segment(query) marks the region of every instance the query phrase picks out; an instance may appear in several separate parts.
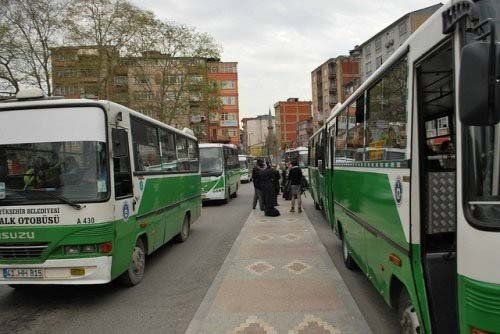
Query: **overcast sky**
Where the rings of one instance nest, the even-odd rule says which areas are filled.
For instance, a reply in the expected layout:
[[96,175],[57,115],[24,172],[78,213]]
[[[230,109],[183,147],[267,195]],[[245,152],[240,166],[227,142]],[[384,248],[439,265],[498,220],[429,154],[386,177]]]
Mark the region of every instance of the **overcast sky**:
[[161,18],[193,26],[198,30],[212,35],[223,47],[222,61],[237,61],[239,74],[239,95],[240,119],[266,113],[275,102],[284,100],[289,97],[298,97],[302,100],[311,100],[311,71],[329,58],[345,54],[356,45],[361,43],[406,13],[424,7],[440,2],[436,0],[231,0],[132,0],[140,7],[151,10]]

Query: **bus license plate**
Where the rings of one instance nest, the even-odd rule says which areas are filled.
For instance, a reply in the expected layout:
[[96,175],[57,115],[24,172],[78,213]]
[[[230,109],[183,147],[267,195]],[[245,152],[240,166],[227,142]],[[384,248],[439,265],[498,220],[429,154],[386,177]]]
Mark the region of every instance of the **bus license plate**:
[[4,268],[3,271],[3,277],[6,279],[39,279],[43,278],[43,269],[38,269],[20,268],[14,269]]

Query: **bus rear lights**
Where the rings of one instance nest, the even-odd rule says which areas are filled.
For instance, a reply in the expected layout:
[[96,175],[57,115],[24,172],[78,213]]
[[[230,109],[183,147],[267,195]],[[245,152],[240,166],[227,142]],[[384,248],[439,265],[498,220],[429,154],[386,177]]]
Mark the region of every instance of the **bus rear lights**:
[[81,252],[84,253],[95,253],[96,251],[96,246],[94,244],[90,244],[88,245],[82,245],[81,248]]
[[113,247],[111,242],[106,242],[99,245],[99,252],[102,253],[109,253],[111,252]]
[[400,258],[396,255],[392,253],[389,256],[389,258],[390,262],[391,262],[397,266],[400,267],[402,266],[402,262]]
[[491,334],[490,332],[486,331],[473,327],[471,327],[470,333],[473,334]]
[[85,268],[71,268],[70,271],[71,276],[84,276],[85,274]]
[[78,246],[76,245],[67,245],[69,246],[64,246],[64,253],[69,255],[78,254],[80,251]]

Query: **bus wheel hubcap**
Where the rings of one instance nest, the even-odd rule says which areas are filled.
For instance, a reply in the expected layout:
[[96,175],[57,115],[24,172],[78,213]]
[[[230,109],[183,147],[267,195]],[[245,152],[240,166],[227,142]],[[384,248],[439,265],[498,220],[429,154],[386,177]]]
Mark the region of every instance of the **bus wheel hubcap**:
[[420,328],[418,317],[413,306],[408,306],[410,307],[406,308],[402,315],[401,324],[403,331],[404,334],[412,334],[419,333],[419,326]]
[[139,275],[141,274],[144,267],[144,254],[143,250],[139,247],[135,247],[134,252],[132,258],[132,270],[134,274]]

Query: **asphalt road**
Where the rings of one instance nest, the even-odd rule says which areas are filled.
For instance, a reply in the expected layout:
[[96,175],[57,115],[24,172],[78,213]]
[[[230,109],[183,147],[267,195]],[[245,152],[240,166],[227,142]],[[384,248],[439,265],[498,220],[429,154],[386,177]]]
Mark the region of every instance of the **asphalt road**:
[[[52,287],[38,286],[24,290],[15,290],[0,285],[0,333],[180,333],[184,333],[226,257],[250,212],[253,193],[253,185],[241,185],[238,198],[231,200],[227,205],[210,205],[203,208],[202,216],[192,228],[192,234],[184,244],[169,243],[149,257],[144,282],[133,288],[126,288],[114,283],[102,286]],[[315,210],[310,197],[303,202],[306,212],[364,316],[374,333],[399,333],[399,327],[395,314],[386,304],[368,280],[359,272],[346,270],[341,259],[340,242],[330,230],[321,213]]]

